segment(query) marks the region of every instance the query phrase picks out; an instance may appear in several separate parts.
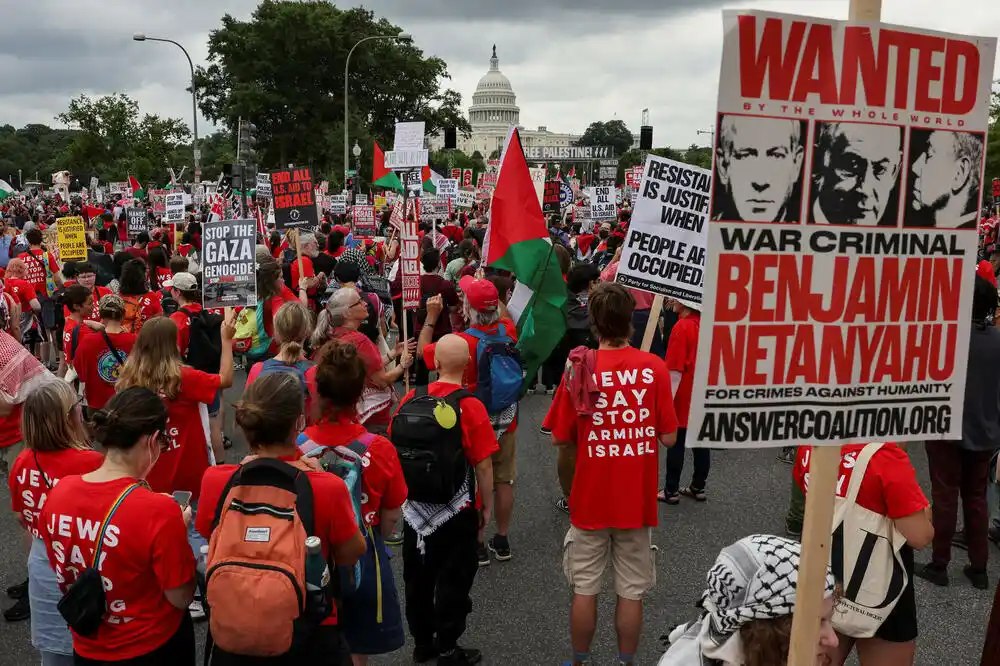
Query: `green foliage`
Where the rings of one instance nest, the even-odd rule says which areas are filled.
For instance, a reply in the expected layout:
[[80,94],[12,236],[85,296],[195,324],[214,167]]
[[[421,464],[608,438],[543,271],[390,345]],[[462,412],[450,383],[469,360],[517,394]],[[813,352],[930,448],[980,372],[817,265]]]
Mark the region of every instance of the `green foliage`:
[[430,167],[447,178],[450,178],[450,173],[452,168],[473,170],[473,183],[475,183],[479,173],[486,170],[486,165],[481,156],[477,158],[478,152],[471,157],[458,150],[443,150],[432,153],[429,157]]
[[614,154],[620,156],[628,152],[633,144],[633,135],[622,120],[612,120],[605,122],[598,121],[591,123],[580,139],[576,142],[576,146],[613,146]]
[[[373,36],[395,36],[401,29],[362,7],[342,10],[327,2],[263,0],[247,22],[225,14],[221,27],[209,34],[209,67],[199,68],[196,77],[202,110],[208,118],[227,127],[236,127],[238,117],[248,118],[258,127],[258,162],[261,170],[292,164],[311,165],[317,174],[342,183],[345,63],[350,49],[361,39]],[[349,81],[350,145],[357,139],[363,150],[359,171],[365,181],[371,176],[372,142],[376,139],[384,146],[391,146],[396,119],[423,119],[429,134],[451,125],[463,132],[472,131],[461,112],[461,97],[456,91],[440,89],[440,81],[448,76],[445,61],[435,57],[424,57],[419,47],[390,40],[373,40],[358,47],[351,56]]]
[[[227,132],[221,131],[199,138],[199,148],[201,152],[202,180],[216,181],[221,173],[223,164],[231,164],[235,162],[236,146],[236,140],[234,134]],[[193,156],[192,145],[188,143],[177,146],[169,158],[169,165],[179,174],[182,167],[188,167],[183,176],[183,181],[192,181],[194,176]]]
[[122,93],[92,99],[84,94],[70,101],[67,110],[57,116],[58,120],[76,130],[65,149],[59,156],[66,168],[83,181],[94,174],[103,181],[122,180],[131,174],[144,183],[151,181],[161,183],[167,181],[166,163],[176,147],[189,137],[188,127],[181,121],[149,114],[141,115],[137,102]]
[[990,125],[987,139],[985,173],[983,192],[984,203],[992,201],[992,178],[1000,178],[1000,82],[996,82],[993,89],[990,116]]
[[[75,131],[62,129],[53,129],[41,124],[30,124],[21,129],[17,129],[9,125],[0,126],[0,177],[16,187],[20,187],[21,182],[37,178],[43,183],[51,183],[50,174],[65,169],[78,173],[63,158],[73,138]],[[19,169],[21,173],[21,181],[17,180]]]
[[[708,147],[700,147],[693,144],[683,151],[667,147],[653,149],[650,153],[656,156],[708,169],[712,167],[712,149]],[[636,149],[626,152],[619,160],[619,184],[624,183],[624,172],[632,167],[643,163],[642,151]]]

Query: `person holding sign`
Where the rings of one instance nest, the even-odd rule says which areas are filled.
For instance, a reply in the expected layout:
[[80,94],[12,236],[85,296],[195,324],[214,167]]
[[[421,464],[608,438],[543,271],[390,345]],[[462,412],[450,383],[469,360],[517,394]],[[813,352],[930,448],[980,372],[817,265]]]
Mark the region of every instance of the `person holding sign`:
[[676,441],[677,420],[665,362],[653,355],[629,346],[634,300],[626,288],[614,282],[597,285],[588,302],[590,320],[599,340],[598,350],[574,350],[546,418],[555,446],[576,448],[577,461],[569,502],[571,526],[564,541],[564,572],[574,592],[570,614],[573,666],[587,664],[597,621],[597,600],[605,570],[612,564],[617,601],[615,625],[618,636],[619,664],[633,665],[642,629],[642,600],[656,579],[651,529],[658,525],[657,490],[659,446],[672,447]]

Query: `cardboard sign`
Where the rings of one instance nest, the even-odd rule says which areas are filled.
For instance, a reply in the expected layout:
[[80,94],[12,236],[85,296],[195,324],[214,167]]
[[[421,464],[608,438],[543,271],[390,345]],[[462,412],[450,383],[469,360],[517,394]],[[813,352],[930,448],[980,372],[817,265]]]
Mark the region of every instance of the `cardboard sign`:
[[373,198],[373,203],[376,210],[384,210],[387,206],[387,198],[384,196],[375,195]]
[[270,199],[272,196],[272,190],[270,177],[270,173],[256,173],[256,196],[262,198]]
[[126,213],[127,217],[126,228],[128,238],[131,242],[141,233],[149,231],[149,218],[146,209],[142,208],[127,208]]
[[595,221],[610,220],[616,219],[617,215],[617,207],[612,186],[600,186],[589,188],[591,211],[591,216]]
[[311,170],[306,167],[271,172],[271,179],[275,220],[277,229],[309,227],[316,227],[318,223],[318,215],[311,177]]
[[560,211],[561,181],[556,180],[550,180],[545,182],[542,206],[544,215],[558,215]]
[[87,261],[86,224],[81,216],[57,218],[56,223],[60,261]]
[[936,174],[981,169],[997,40],[872,23],[862,24],[753,11],[726,11],[706,266],[698,353],[689,421],[689,445],[730,448],[961,439],[971,323],[972,277],[978,240],[974,222],[981,196],[979,183],[952,181],[961,191],[931,186]]
[[152,204],[154,214],[161,215],[165,214],[166,206],[165,202],[167,194],[169,194],[170,190],[157,189],[150,191],[150,200]]
[[256,220],[222,220],[205,223],[203,230],[201,261],[202,267],[203,305],[206,309],[253,306],[257,304],[255,266]]
[[364,206],[368,205],[368,194],[364,193],[356,193],[354,199],[354,206]]
[[454,199],[458,196],[459,186],[459,181],[456,179],[439,179],[436,186],[438,196]]
[[476,199],[474,191],[464,189],[459,191],[455,201],[456,208],[471,209],[475,204]]
[[429,220],[433,218],[442,218],[447,217],[449,211],[447,199],[439,195],[426,195],[420,198],[420,211],[421,219]]
[[347,195],[331,195],[329,198],[329,209],[332,214],[339,215],[345,215],[347,212]]
[[427,165],[429,152],[427,149],[414,149],[412,150],[402,150],[386,151],[384,154],[384,167],[387,169],[402,169],[420,167]]
[[641,189],[642,195],[635,203],[618,270],[617,281],[629,287],[699,304],[702,298],[708,226],[708,207],[712,172],[649,154],[646,175]]
[[95,175],[90,178],[90,184],[88,189],[91,193],[95,193],[98,188],[99,180]]
[[355,205],[352,211],[353,217],[353,229],[355,237],[374,237],[376,233],[376,218],[374,206],[360,205],[362,206]]
[[398,151],[421,150],[424,148],[425,121],[413,121],[411,122],[396,122],[395,129],[393,150]]
[[175,224],[184,222],[185,204],[185,194],[181,192],[166,194],[165,201],[165,213],[164,222]]

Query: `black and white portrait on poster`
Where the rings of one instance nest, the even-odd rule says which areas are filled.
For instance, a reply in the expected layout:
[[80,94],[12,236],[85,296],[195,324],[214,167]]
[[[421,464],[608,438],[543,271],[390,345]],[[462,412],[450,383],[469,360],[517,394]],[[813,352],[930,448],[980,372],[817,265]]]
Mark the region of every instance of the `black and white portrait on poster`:
[[814,224],[834,224],[872,226],[896,226],[899,210],[899,187],[904,144],[903,128],[893,125],[872,124],[851,122],[817,122],[815,131],[809,221]]
[[903,225],[907,227],[978,228],[979,201],[983,166],[985,136],[981,133],[912,128],[910,132],[909,147],[909,173]]
[[803,169],[807,122],[789,119],[747,116],[735,114],[723,114],[719,117],[715,163],[716,185],[713,200],[712,220],[759,222],[799,222],[803,187]]
[[203,306],[208,309],[231,307],[251,306],[256,304],[255,254],[256,220],[226,220],[207,223],[204,227],[202,255],[203,277]]

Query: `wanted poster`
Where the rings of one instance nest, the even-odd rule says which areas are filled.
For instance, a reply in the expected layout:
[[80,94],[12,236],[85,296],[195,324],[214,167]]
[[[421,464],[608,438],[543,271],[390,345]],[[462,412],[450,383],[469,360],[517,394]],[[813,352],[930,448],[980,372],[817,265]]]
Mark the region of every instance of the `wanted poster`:
[[591,206],[591,216],[595,221],[608,220],[614,220],[617,216],[617,208],[613,186],[597,186],[599,187],[588,188],[588,192]]
[[260,198],[270,199],[272,196],[272,190],[270,177],[270,173],[257,173],[256,176],[256,185],[255,183],[256,196]]
[[311,177],[311,170],[306,167],[271,172],[272,199],[277,229],[309,227],[316,227],[318,223],[318,215]]
[[370,238],[376,236],[376,219],[374,206],[367,205],[365,206],[354,206],[352,210],[353,220],[353,231],[355,237]]
[[256,220],[221,220],[204,224],[201,259],[202,267],[203,305],[206,309],[253,306],[257,303],[256,292],[255,263]]
[[983,159],[996,40],[879,24],[862,24],[751,11],[725,11],[724,32],[702,319],[689,425],[689,442],[718,448],[961,439],[977,236],[967,214],[981,199]]
[[175,224],[184,222],[185,202],[185,195],[182,191],[177,193],[170,193],[165,196],[165,216],[164,221],[168,223]]
[[145,208],[133,208],[126,209],[127,220],[126,225],[127,236],[131,242],[141,233],[149,231],[149,217]]
[[652,155],[648,156],[638,199],[635,204],[619,264],[617,281],[627,286],[671,298],[700,303],[704,284],[711,176],[708,170]]

